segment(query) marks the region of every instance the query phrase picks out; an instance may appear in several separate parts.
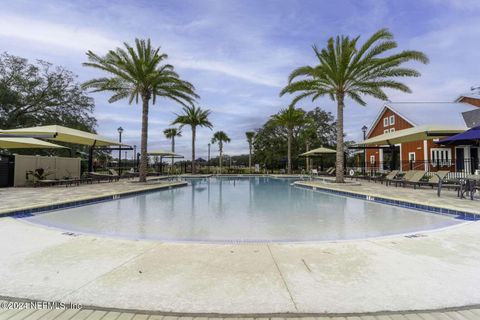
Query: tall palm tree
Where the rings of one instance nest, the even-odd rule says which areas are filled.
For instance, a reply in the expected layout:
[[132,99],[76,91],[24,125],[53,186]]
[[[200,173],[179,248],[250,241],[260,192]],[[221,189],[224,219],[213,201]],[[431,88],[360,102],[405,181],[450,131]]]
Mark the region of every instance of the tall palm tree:
[[218,143],[219,149],[219,155],[220,173],[222,173],[223,149],[223,144],[225,143],[229,143],[231,140],[224,131],[218,131],[216,132],[215,132],[211,140],[212,145],[213,144]]
[[91,51],[87,52],[88,61],[82,65],[94,68],[107,72],[109,76],[90,80],[82,84],[83,88],[92,88],[94,92],[109,91],[113,93],[108,101],[111,103],[128,98],[130,105],[134,100],[137,104],[140,98],[142,102],[141,158],[139,171],[140,181],[145,183],[148,161],[147,151],[148,131],[148,117],[150,99],[154,105],[158,97],[169,99],[179,103],[185,106],[193,104],[194,100],[198,97],[192,84],[181,79],[172,65],[164,63],[168,56],[160,52],[160,48],[153,48],[149,40],[135,39],[134,47],[124,42],[124,48],[118,48],[111,50],[104,56],[99,56]]
[[[181,137],[182,135],[181,129],[177,128],[168,128],[163,131],[163,132],[165,136],[167,139],[171,139],[171,150],[174,154],[175,152],[175,137]],[[172,167],[173,169],[174,162],[174,158],[172,155],[171,162]]]
[[396,54],[386,55],[391,50],[397,48],[397,44],[388,29],[381,29],[372,35],[364,44],[357,48],[358,37],[351,39],[347,36],[339,36],[329,39],[326,47],[321,50],[313,46],[314,52],[318,61],[318,65],[312,66],[304,66],[294,70],[288,78],[288,84],[279,95],[299,93],[292,101],[292,105],[304,98],[309,97],[314,101],[321,96],[328,95],[332,100],[337,102],[337,127],[336,182],[344,182],[344,141],[343,118],[346,96],[362,106],[366,105],[363,97],[370,96],[383,100],[389,100],[383,89],[393,89],[409,93],[411,92],[410,88],[395,79],[401,77],[417,77],[421,74],[414,69],[402,65],[411,61],[417,61],[425,64],[429,61],[426,55],[420,51],[406,50]]
[[287,140],[288,148],[287,159],[288,157],[287,173],[290,174],[292,173],[291,162],[291,147],[293,135],[293,130],[297,127],[303,125],[306,121],[305,116],[305,112],[300,109],[296,109],[292,104],[288,108],[284,108],[276,115],[272,116],[273,122],[275,125],[283,127],[287,130]]
[[255,134],[255,132],[251,131],[244,133],[246,134],[246,138],[249,145],[249,171],[251,174],[252,162],[252,148],[254,140]]
[[208,110],[209,109],[204,110],[199,107],[193,106],[186,106],[182,108],[183,112],[182,114],[176,114],[177,118],[172,122],[172,125],[179,124],[181,129],[184,125],[188,125],[191,127],[192,135],[192,165],[191,163],[192,170],[192,174],[196,174],[195,159],[195,147],[196,133],[197,127],[206,127],[212,129],[213,127],[212,123],[209,121],[208,117],[212,111]]

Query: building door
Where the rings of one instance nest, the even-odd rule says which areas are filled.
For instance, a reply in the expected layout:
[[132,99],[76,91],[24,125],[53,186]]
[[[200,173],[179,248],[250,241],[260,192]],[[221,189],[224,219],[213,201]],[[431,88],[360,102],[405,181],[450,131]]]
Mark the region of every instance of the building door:
[[456,148],[456,171],[459,172],[464,171],[465,168],[464,163],[464,149],[462,148]]
[[479,164],[478,149],[479,148],[473,147],[470,149],[471,163],[471,173],[475,173],[476,170],[479,169],[478,164]]
[[387,170],[399,170],[400,168],[400,160],[399,156],[400,154],[400,147],[398,146],[393,147],[395,148],[387,148],[383,149],[383,161],[384,169]]
[[14,183],[14,156],[8,155],[0,155],[0,188],[3,187],[12,187]]

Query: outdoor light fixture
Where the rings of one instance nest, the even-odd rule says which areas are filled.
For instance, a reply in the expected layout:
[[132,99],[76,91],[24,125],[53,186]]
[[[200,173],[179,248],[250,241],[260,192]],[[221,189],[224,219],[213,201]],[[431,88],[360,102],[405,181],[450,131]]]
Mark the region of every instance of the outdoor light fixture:
[[366,134],[367,130],[368,129],[366,125],[364,125],[361,129],[363,133],[363,140],[367,139],[366,138]]
[[[118,167],[119,173],[121,176],[121,153],[122,149],[120,144],[119,146],[119,150]],[[119,134],[119,143],[123,142],[122,141],[122,134],[124,130],[120,125],[117,130]]]

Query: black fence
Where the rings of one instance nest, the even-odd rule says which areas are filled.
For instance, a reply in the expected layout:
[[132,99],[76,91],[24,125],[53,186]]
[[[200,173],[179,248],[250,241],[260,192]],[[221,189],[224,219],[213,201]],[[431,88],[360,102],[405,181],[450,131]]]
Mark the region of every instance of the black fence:
[[480,172],[479,160],[475,158],[468,158],[466,159],[445,160],[427,161],[420,161],[416,160],[408,161],[397,161],[393,164],[391,161],[379,162],[358,162],[347,168],[347,173],[351,173],[351,170],[358,174],[370,174],[372,175],[393,170],[399,170],[403,171],[416,170],[426,171],[427,173],[441,171],[450,171],[449,177],[462,177]]

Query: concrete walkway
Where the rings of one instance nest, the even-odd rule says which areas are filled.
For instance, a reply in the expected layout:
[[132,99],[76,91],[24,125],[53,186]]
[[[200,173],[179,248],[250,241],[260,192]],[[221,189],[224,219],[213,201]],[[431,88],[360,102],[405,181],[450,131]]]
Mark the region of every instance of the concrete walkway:
[[0,223],[0,249],[2,253],[0,268],[0,296],[27,298],[37,300],[74,302],[86,305],[127,309],[188,313],[254,314],[273,313],[363,313],[368,312],[435,309],[480,304],[480,249],[480,222],[470,222],[440,231],[426,233],[412,237],[394,237],[355,241],[301,244],[188,244],[125,240],[66,234],[61,231],[42,227],[11,218],[1,218]]

